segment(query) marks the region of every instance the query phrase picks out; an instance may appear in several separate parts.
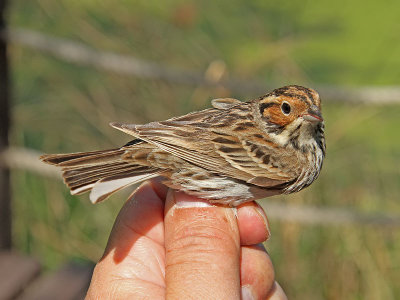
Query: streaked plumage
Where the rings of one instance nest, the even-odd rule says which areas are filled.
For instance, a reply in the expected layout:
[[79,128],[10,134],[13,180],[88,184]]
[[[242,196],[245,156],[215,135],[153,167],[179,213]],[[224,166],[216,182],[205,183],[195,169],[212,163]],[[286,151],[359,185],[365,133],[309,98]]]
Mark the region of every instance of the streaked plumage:
[[296,192],[308,186],[318,177],[325,153],[324,127],[319,96],[314,90],[299,86],[285,86],[252,101],[244,102],[230,98],[212,100],[212,108],[159,122],[153,122],[143,125],[111,123],[113,127],[135,137],[133,141],[119,148],[110,150],[65,154],[45,155],[41,157],[44,162],[62,167],[64,180],[73,194],[80,194],[91,190],[90,199],[95,203],[104,200],[112,193],[127,186],[157,176],[165,177],[164,183],[169,187],[216,202],[235,206],[244,202],[282,193]]

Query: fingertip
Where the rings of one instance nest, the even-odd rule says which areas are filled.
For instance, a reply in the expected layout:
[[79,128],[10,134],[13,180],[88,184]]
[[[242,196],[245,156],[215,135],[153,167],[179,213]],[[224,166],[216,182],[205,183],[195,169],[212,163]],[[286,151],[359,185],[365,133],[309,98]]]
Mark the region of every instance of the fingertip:
[[163,214],[164,210],[164,201],[158,195],[150,182],[145,182],[129,197],[118,215],[111,233],[104,255],[96,265],[87,295],[91,299],[108,299],[112,298],[125,299],[137,299],[143,297],[144,292],[149,299],[160,299],[165,293],[165,258]]
[[161,176],[159,176],[148,181],[152,187],[153,189],[160,199],[166,199],[166,198],[168,191],[168,187],[163,184],[165,178]]
[[237,208],[237,214],[239,233],[240,233],[241,245],[253,245],[261,243],[265,241],[270,237],[270,233],[269,224],[267,217],[264,211],[255,201],[243,204]]
[[160,198],[150,182],[143,182],[132,194],[125,203],[117,217],[113,228],[103,257],[108,255],[114,249],[114,261],[117,263],[121,262],[130,252],[137,239],[141,236],[146,236],[159,244],[163,244],[164,240],[164,229],[163,225],[164,211],[164,201]]
[[256,299],[265,299],[267,295],[269,295],[274,283],[275,273],[271,260],[261,243],[260,245],[244,246],[241,249],[241,258],[240,265],[242,293],[249,299],[251,294]]

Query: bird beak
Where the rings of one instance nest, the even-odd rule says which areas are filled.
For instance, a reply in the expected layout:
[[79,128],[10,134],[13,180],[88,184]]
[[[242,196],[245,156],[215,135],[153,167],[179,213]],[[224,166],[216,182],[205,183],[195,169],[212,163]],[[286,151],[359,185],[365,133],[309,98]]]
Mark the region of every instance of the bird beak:
[[310,109],[309,109],[307,113],[302,115],[303,119],[307,121],[314,122],[322,122],[323,120],[322,114],[321,113],[317,106],[313,105],[312,105]]

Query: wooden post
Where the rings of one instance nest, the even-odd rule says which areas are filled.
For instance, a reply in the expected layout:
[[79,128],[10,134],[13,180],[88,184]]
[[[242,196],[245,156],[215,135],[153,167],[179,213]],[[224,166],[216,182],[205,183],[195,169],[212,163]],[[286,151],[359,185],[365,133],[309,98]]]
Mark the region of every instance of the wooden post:
[[[8,147],[8,133],[10,125],[9,94],[9,81],[8,72],[7,49],[6,43],[4,39],[0,39],[0,152]],[[0,250],[11,249],[11,205],[10,182],[10,176],[8,168],[0,166]],[[0,31],[5,30],[5,18],[6,0],[0,0]]]

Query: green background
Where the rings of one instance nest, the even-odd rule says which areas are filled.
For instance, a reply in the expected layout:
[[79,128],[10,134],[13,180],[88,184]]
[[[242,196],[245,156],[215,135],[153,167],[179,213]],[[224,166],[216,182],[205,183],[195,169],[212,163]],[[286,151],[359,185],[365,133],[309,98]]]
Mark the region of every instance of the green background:
[[[9,0],[8,20],[11,27],[22,27],[85,43],[95,48],[132,56],[175,68],[203,72],[214,62],[225,64],[225,78],[235,77],[246,81],[257,80],[276,87],[293,83],[309,86],[327,85],[353,87],[398,85],[400,77],[400,3],[396,1],[303,1],[240,1],[236,0],[208,1],[162,1]],[[110,121],[138,123],[164,119],[208,106],[211,99],[225,96],[238,97],[227,89],[188,86],[126,76],[64,62],[44,54],[12,43],[10,50],[13,96],[11,141],[13,145],[49,153],[82,151],[113,147],[124,144],[130,138],[108,127]],[[291,299],[400,299],[400,228],[366,225],[312,225],[274,220],[271,216],[272,238],[265,244],[275,265],[277,278]],[[370,214],[400,214],[400,105],[369,105],[336,101],[323,102],[328,152],[320,178],[309,188],[295,195],[275,197],[261,201],[340,208]],[[101,255],[114,220],[128,193],[122,192],[103,204],[92,206],[86,196],[72,197],[60,181],[21,170],[12,171],[14,227],[13,236],[16,248],[23,252],[37,257],[50,271],[68,260],[97,260]],[[242,100],[248,100],[260,95],[249,94]]]

